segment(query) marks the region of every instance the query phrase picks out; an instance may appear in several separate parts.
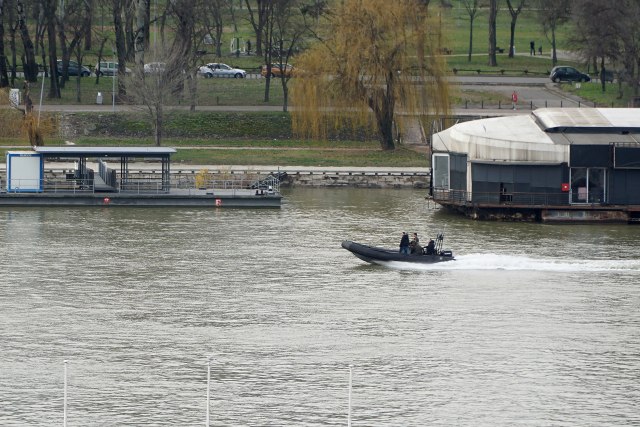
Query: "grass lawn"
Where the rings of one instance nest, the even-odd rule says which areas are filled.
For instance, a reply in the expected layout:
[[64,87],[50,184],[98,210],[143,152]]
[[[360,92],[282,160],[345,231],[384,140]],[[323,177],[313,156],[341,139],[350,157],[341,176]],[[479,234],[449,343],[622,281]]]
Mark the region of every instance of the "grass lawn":
[[[264,93],[267,79],[261,78],[235,79],[231,78],[214,78],[210,79],[198,78],[197,83],[197,104],[202,105],[223,105],[234,106],[241,105],[258,106],[262,105],[279,106],[283,104],[282,82],[278,79],[271,80],[269,102],[264,102]],[[79,104],[83,105],[95,104],[98,92],[102,92],[104,104],[111,105],[111,95],[113,87],[113,79],[109,77],[102,77],[96,82],[96,77],[85,77],[80,79],[80,102],[77,101],[77,90],[76,77],[72,77],[61,92],[62,96],[60,99],[48,99],[48,78],[44,83],[43,104],[59,104],[68,105]],[[42,79],[31,85],[31,96],[35,106],[39,103],[42,84]],[[190,105],[190,100],[177,97],[170,105]]]
[[[392,152],[383,152],[377,143],[350,143],[324,145],[318,142],[313,143],[288,141],[284,146],[273,146],[264,141],[244,141],[242,145],[235,141],[229,141],[224,147],[198,146],[198,141],[166,139],[162,145],[177,148],[177,153],[171,157],[174,164],[191,165],[207,164],[224,165],[262,165],[295,166],[388,167],[425,167],[429,165],[429,159],[423,154],[401,147]],[[119,140],[83,140],[82,145],[95,146],[125,146],[129,145],[144,146],[151,145],[150,141],[134,140],[123,141]],[[18,145],[15,140],[1,139],[0,145]],[[0,149],[1,162],[5,161],[7,149]],[[30,148],[22,142],[20,150]]]

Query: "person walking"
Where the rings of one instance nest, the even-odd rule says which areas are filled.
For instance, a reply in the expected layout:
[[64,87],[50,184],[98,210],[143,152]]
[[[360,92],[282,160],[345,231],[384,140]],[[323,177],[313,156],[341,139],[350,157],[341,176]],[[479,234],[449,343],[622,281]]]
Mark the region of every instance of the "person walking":
[[409,253],[409,247],[410,243],[408,234],[405,232],[403,232],[401,237],[399,253],[408,255]]
[[512,109],[515,110],[517,109],[518,93],[514,90],[511,96],[512,104]]
[[535,55],[535,43],[534,41],[530,41],[530,55],[536,56]]

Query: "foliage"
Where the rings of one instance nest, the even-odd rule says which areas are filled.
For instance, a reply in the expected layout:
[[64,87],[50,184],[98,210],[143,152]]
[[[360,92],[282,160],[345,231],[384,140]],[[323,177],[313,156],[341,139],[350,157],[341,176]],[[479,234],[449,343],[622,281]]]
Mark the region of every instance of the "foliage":
[[207,183],[211,180],[211,176],[213,176],[209,173],[208,169],[202,168],[204,169],[199,170],[195,177],[195,187],[198,188],[206,188]]
[[337,9],[322,42],[316,44],[298,59],[299,73],[292,88],[292,103],[295,107],[293,121],[295,131],[302,135],[317,137],[328,134],[327,122],[335,128],[365,126],[374,123],[382,148],[389,151],[395,148],[393,127],[396,123],[402,130],[404,116],[397,113],[423,114],[429,111],[444,113],[448,108],[447,84],[444,80],[444,64],[437,52],[439,36],[438,28],[428,16],[426,7],[413,0],[400,0],[390,8],[385,0],[346,0]]

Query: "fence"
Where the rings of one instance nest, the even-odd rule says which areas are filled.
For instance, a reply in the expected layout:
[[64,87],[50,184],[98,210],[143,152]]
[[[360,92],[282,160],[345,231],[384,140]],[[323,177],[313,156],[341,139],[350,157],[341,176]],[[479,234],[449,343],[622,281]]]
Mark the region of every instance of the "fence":
[[433,189],[433,199],[437,202],[447,202],[461,206],[479,204],[487,204],[499,206],[508,206],[512,205],[523,206],[566,206],[570,204],[570,200],[579,200],[577,191],[573,194],[569,192],[557,193],[541,193],[519,192],[510,193],[490,192],[470,192],[462,190],[455,190]]

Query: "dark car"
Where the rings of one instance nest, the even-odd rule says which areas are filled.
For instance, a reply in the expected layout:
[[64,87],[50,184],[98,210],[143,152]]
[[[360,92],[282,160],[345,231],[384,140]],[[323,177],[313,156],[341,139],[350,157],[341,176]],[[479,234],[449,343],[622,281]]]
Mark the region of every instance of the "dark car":
[[[87,77],[91,74],[91,70],[84,66],[79,66],[77,62],[73,61],[69,61],[68,68],[68,76],[77,76],[79,75],[83,77]],[[59,74],[62,74],[62,69],[63,67],[62,60],[57,60],[57,70]]]
[[550,74],[550,78],[554,83],[563,81],[572,82],[588,82],[591,80],[590,76],[579,71],[576,68],[568,66],[557,66],[552,69]]
[[[604,81],[608,82],[613,83],[613,82],[615,78],[615,71],[609,70],[610,69],[605,69],[604,72]],[[601,79],[603,78],[602,74],[602,70],[599,74],[599,76]]]

